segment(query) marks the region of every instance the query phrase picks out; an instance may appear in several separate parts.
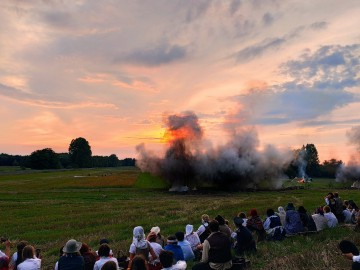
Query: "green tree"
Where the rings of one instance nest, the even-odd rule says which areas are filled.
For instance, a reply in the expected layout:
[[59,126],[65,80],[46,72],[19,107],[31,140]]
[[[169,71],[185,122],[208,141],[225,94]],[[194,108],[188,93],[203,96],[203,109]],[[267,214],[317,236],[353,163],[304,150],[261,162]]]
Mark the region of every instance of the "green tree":
[[80,138],[73,139],[70,144],[69,147],[69,154],[71,162],[74,167],[84,168],[93,166],[92,165],[92,157],[91,159],[92,153],[91,148],[88,141],[82,137],[78,137]]
[[342,160],[331,159],[329,160],[325,160],[321,165],[321,176],[326,177],[332,178],[336,178],[336,173],[339,168],[343,163]]
[[111,154],[108,158],[108,166],[111,167],[115,167],[119,166],[119,161],[118,157],[114,154]]
[[41,150],[37,150],[31,153],[29,160],[30,166],[30,168],[35,169],[56,169],[60,168],[60,165],[58,155],[50,148],[46,148]]
[[305,160],[306,158],[307,164],[306,171],[307,175],[312,176],[319,176],[320,174],[320,163],[319,159],[318,152],[314,144],[308,144],[304,147],[303,145],[303,147],[306,151]]

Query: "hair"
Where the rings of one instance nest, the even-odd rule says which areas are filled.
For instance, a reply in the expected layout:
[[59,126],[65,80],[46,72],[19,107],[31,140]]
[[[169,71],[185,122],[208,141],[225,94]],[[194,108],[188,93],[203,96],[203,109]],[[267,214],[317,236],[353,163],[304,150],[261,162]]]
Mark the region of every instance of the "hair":
[[5,256],[1,257],[0,258],[0,269],[5,270],[9,269],[9,258]]
[[150,232],[147,237],[147,240],[150,242],[156,242],[157,236],[154,232]]
[[207,214],[203,214],[201,217],[204,221],[208,222],[209,220],[209,216]]
[[98,255],[101,257],[108,257],[110,253],[110,248],[108,244],[104,243],[105,244],[100,245],[98,252]]
[[269,217],[275,214],[274,210],[270,208],[269,209],[268,208],[266,212],[268,217]]
[[333,194],[335,198],[338,198],[339,197],[339,193],[338,192],[334,192]]
[[253,217],[256,216],[258,216],[258,213],[256,209],[252,209],[251,208],[250,213],[249,215]]
[[135,255],[131,262],[131,270],[147,270],[148,268],[148,266],[145,257],[142,255]]
[[168,244],[177,244],[177,238],[173,235],[169,235],[171,236],[168,236],[167,240]]
[[17,254],[16,267],[15,265],[14,270],[18,269],[17,268],[17,265],[21,263],[22,261],[23,263],[23,259],[22,252],[25,246],[29,244],[28,243],[27,241],[20,241],[17,245]]
[[183,241],[184,239],[184,233],[180,231],[178,232],[176,232],[175,235],[178,241]]
[[246,214],[243,212],[241,212],[237,215],[242,218],[246,218]]
[[216,220],[212,220],[209,224],[209,228],[211,232],[218,232],[219,230],[219,222]]
[[327,205],[323,207],[323,211],[326,213],[327,213],[331,212],[331,208]]
[[173,260],[173,252],[165,250],[162,250],[159,255],[160,263],[162,264],[163,268],[167,268],[172,266]]
[[29,245],[28,245],[23,248],[22,253],[23,260],[28,259],[34,258],[35,254],[35,251],[33,246]]
[[298,212],[301,213],[305,214],[307,212],[305,208],[303,207],[305,206],[299,206],[298,208]]
[[106,262],[101,268],[101,270],[117,270],[117,266],[115,262],[110,260]]
[[82,245],[79,251],[80,251],[81,255],[82,254],[89,252],[90,250],[88,245],[84,243],[82,243]]
[[101,239],[99,243],[100,245],[105,244],[103,243],[109,244],[109,240],[104,238],[105,239]]
[[215,220],[217,220],[220,226],[221,225],[225,225],[225,220],[222,216],[218,215],[219,216],[215,217]]

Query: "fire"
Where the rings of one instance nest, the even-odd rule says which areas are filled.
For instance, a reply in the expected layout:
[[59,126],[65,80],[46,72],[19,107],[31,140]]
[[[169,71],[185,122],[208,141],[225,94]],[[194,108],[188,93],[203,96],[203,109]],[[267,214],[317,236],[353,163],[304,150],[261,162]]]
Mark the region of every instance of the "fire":
[[181,140],[192,139],[196,137],[194,133],[190,129],[182,128],[183,129],[170,130],[166,130],[163,137],[163,141],[171,144],[178,140]]

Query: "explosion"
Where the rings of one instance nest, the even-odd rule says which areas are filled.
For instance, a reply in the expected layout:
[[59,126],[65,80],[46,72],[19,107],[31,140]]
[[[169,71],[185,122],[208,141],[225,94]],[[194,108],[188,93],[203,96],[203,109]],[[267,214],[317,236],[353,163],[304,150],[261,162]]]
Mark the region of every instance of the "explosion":
[[197,116],[192,112],[185,112],[178,115],[170,115],[163,119],[167,128],[165,136],[168,146],[163,157],[159,157],[146,150],[144,143],[136,147],[139,154],[137,165],[143,172],[147,172],[164,178],[174,187],[179,187],[184,186],[195,187],[205,182],[222,189],[255,189],[261,187],[276,189],[281,187],[284,167],[287,167],[291,159],[291,151],[282,152],[270,145],[266,146],[264,150],[258,150],[259,143],[257,134],[254,128],[243,128],[238,131],[233,131],[231,140],[223,145],[214,148],[210,147],[204,147],[203,136],[203,131],[199,123]]

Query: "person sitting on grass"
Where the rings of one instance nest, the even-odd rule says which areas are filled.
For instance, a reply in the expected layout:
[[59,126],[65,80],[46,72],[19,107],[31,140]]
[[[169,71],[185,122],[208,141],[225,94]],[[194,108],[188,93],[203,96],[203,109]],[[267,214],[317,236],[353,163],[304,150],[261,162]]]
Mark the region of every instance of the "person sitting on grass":
[[306,231],[305,230],[302,223],[300,218],[300,214],[296,211],[294,205],[290,201],[286,207],[286,210],[285,223],[284,227],[287,235],[293,235],[299,233]]
[[267,217],[265,221],[264,222],[264,228],[266,232],[267,236],[267,240],[274,240],[272,241],[279,240],[283,240],[284,238],[286,233],[281,223],[280,217],[276,215],[273,209],[269,208],[268,210],[267,208]]
[[9,260],[10,254],[10,248],[11,244],[9,240],[1,238],[2,241],[0,242],[5,243],[5,249],[3,253],[0,249],[0,270],[8,270],[9,268],[9,264],[10,258]]
[[285,225],[286,211],[284,209],[284,207],[280,206],[278,208],[278,212],[275,214],[278,215],[280,218],[280,220],[283,227]]
[[179,261],[175,264],[173,264],[174,259],[173,256],[174,255],[173,252],[164,250],[162,252],[161,250],[160,256],[159,254],[161,265],[164,267],[161,269],[168,270],[185,270],[187,267],[187,265],[185,261]]
[[140,255],[140,254],[144,256],[144,258],[149,258],[149,255],[151,255],[151,260],[156,260],[157,256],[151,246],[150,242],[145,239],[144,229],[140,226],[138,226],[133,229],[133,241],[131,245],[129,250],[130,256],[130,263],[131,261],[135,255]]
[[85,264],[84,262],[84,258],[81,256],[79,252],[82,245],[82,243],[78,242],[74,239],[70,239],[65,245],[63,249],[64,255],[60,257],[59,261],[58,262],[58,270],[75,270],[84,269]]
[[233,233],[233,237],[235,241],[234,246],[235,251],[236,255],[241,256],[243,256],[245,252],[255,252],[256,250],[256,243],[254,239],[252,234],[249,229],[243,226],[243,219],[240,217],[235,217],[233,220],[236,227],[236,229]]
[[209,221],[209,216],[207,214],[203,214],[201,217],[201,224],[196,232],[200,239],[201,243],[203,243],[205,239],[209,236],[210,232],[209,227],[208,229]]
[[35,257],[35,250],[33,246],[29,245],[28,245],[24,247],[22,254],[24,261],[17,266],[17,269],[20,270],[40,270],[41,268],[41,259]]
[[14,253],[11,258],[10,263],[10,268],[14,270],[18,269],[17,268],[17,265],[21,263],[23,260],[22,255],[22,251],[25,246],[29,244],[28,243],[27,241],[21,241],[17,244],[16,249],[17,247],[17,252]]
[[149,260],[148,265],[150,270],[160,270],[161,268],[160,260],[159,257],[160,253],[163,249],[163,248],[160,244],[156,242],[157,236],[154,232],[151,232],[147,237],[147,241],[149,241],[151,246],[155,253],[157,257],[155,260]]
[[114,261],[116,264],[118,269],[119,269],[118,262],[116,258],[110,257],[110,248],[108,244],[105,243],[101,245],[100,246],[98,250],[98,254],[100,257],[100,259],[99,260],[95,262],[93,269],[94,270],[101,270],[102,266],[108,261]]
[[97,255],[96,253],[91,251],[88,245],[84,243],[82,243],[82,245],[80,249],[80,253],[81,255],[84,259],[85,266],[85,270],[93,270],[95,262],[97,261]]
[[323,209],[324,211],[324,215],[327,220],[327,223],[329,228],[333,228],[337,226],[338,226],[338,221],[335,215],[331,212],[331,208],[327,205],[326,206],[325,205]]
[[172,251],[174,255],[173,255],[175,263],[176,262],[180,260],[184,260],[184,254],[181,247],[178,244],[178,242],[175,236],[169,236],[167,239],[167,244],[164,248],[164,250]]
[[116,263],[113,261],[108,261],[102,266],[101,270],[118,270]]
[[193,225],[189,224],[185,226],[185,238],[190,244],[196,258],[200,258],[201,253],[200,250],[202,249],[202,245],[201,244],[200,239],[197,234],[197,233],[193,231]]
[[160,228],[157,226],[151,228],[150,233],[155,233],[155,234],[157,238],[156,237],[156,242],[162,246],[163,247],[164,247],[166,243],[165,244],[165,239],[163,235],[160,234]]
[[226,226],[226,222],[225,219],[221,216],[219,215],[215,217],[215,220],[217,220],[219,224],[219,231],[223,233],[229,237],[230,240],[231,238],[231,232],[232,234],[231,230],[227,224]]
[[352,211],[346,207],[345,203],[343,206],[343,210],[344,222],[346,224],[351,224],[352,222]]
[[256,209],[251,209],[249,215],[250,217],[248,218],[246,226],[251,232],[256,234],[257,238],[257,242],[265,240],[266,236],[266,233],[264,229],[262,220],[261,220]]
[[209,270],[213,269],[218,270],[223,270],[230,269],[232,266],[231,241],[226,235],[219,231],[219,224],[216,220],[212,220],[209,224],[209,228],[211,232],[208,238],[204,241],[203,245],[203,249],[201,261],[197,264],[192,267],[192,270]]
[[304,227],[305,231],[312,232],[316,232],[317,230],[316,225],[311,215],[309,215],[303,205],[298,207],[298,213],[299,211],[301,221]]
[[320,231],[324,229],[328,228],[327,220],[324,215],[323,209],[321,207],[317,209],[316,208],[315,214],[312,215],[312,217],[315,223],[317,231]]
[[195,256],[193,250],[192,252],[191,244],[186,240],[184,240],[184,233],[179,231],[180,232],[175,233],[175,236],[178,241],[178,244],[181,248],[183,252],[184,256],[184,260],[186,261],[190,261],[195,259]]

